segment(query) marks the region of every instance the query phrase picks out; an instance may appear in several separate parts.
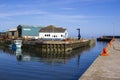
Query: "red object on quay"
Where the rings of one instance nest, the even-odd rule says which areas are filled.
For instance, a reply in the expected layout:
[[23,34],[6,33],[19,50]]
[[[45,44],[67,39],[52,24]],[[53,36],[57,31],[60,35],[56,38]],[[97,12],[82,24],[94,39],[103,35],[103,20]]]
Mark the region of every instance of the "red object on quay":
[[99,55],[101,56],[109,56],[109,54],[107,48],[105,48],[107,47],[103,48],[103,50],[102,54]]

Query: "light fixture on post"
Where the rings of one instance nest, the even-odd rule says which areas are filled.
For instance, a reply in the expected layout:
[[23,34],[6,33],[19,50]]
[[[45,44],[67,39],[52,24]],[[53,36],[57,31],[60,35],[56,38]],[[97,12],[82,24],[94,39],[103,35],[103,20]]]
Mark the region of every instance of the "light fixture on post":
[[78,32],[78,40],[80,40],[81,36],[80,32],[80,28],[77,28]]

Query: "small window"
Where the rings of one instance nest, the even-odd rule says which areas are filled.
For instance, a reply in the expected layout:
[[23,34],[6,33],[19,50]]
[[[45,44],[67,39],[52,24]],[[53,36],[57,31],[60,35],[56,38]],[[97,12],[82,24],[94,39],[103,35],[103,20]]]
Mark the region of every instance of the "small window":
[[55,37],[57,37],[57,35],[52,36]]
[[14,36],[14,32],[12,30],[12,36]]

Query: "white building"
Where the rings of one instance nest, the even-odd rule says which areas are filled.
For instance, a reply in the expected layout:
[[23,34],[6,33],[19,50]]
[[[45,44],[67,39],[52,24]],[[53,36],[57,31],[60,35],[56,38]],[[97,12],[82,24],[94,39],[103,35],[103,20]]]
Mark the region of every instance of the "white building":
[[64,28],[58,28],[52,25],[50,25],[46,27],[41,29],[39,32],[39,38],[41,39],[54,40],[62,40],[68,38],[68,31]]

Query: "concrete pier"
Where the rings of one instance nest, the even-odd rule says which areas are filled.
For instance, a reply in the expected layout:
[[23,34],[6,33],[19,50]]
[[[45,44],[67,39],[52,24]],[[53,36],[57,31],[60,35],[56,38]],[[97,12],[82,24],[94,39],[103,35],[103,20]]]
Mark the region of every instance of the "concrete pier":
[[115,39],[115,40],[112,45],[112,46],[111,48],[108,44],[107,50],[108,49],[109,56],[99,56],[88,69],[79,79],[80,80],[120,80],[120,39]]
[[37,49],[41,52],[50,53],[54,52],[61,53],[71,52],[73,49],[81,48],[82,47],[89,46],[95,43],[95,39],[85,40],[87,39],[83,40],[75,40],[61,41],[24,41],[23,46],[23,48],[31,49],[34,50],[32,49]]
[[103,41],[107,42],[111,41],[113,37],[119,39],[120,39],[120,36],[99,36],[101,37],[97,38],[97,41]]

